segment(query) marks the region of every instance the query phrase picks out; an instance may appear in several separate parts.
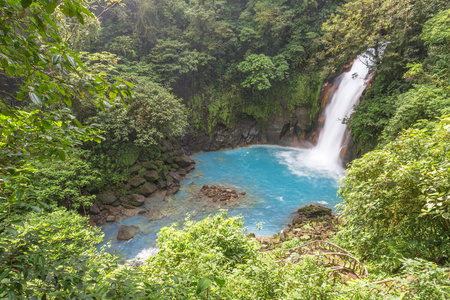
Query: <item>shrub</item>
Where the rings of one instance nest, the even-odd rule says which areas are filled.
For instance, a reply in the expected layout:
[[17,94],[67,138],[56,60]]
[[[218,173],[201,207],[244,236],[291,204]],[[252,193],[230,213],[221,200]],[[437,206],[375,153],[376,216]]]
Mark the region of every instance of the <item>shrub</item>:
[[100,191],[104,184],[102,177],[99,171],[93,167],[88,161],[82,159],[80,155],[74,155],[63,161],[51,161],[46,163],[40,167],[38,172],[39,184],[36,191],[38,200],[43,202],[54,208],[59,206],[63,206],[69,209],[78,209],[85,206],[90,206],[95,197],[90,194]]
[[450,164],[450,116],[446,115],[439,122],[422,121],[413,128],[405,131],[395,140],[380,150],[369,152],[363,158],[353,161],[342,183],[340,192],[344,202],[339,209],[348,225],[340,232],[341,240],[354,247],[366,258],[380,260],[392,269],[400,266],[400,257],[421,257],[443,263],[450,255],[450,182],[449,178]]

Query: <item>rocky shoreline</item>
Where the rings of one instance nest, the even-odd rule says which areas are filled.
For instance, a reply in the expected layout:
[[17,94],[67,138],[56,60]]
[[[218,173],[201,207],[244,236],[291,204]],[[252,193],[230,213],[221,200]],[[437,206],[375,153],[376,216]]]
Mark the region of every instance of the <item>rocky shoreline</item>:
[[337,226],[341,223],[337,215],[333,214],[331,209],[325,206],[318,204],[308,204],[295,211],[294,216],[291,222],[287,227],[275,234],[269,237],[260,236],[256,237],[254,233],[247,234],[249,238],[256,238],[261,244],[260,251],[268,251],[280,247],[282,243],[296,238],[306,243],[307,242],[315,240],[326,240],[338,231]]
[[147,209],[140,209],[144,204],[148,200],[162,191],[168,196],[176,194],[180,188],[180,180],[195,168],[195,161],[179,151],[167,153],[160,160],[136,163],[127,170],[130,175],[124,184],[116,190],[110,189],[96,195],[96,199],[87,212],[90,216],[90,226],[101,226],[108,222],[113,222],[121,219],[122,217],[129,216],[139,213],[146,213]]

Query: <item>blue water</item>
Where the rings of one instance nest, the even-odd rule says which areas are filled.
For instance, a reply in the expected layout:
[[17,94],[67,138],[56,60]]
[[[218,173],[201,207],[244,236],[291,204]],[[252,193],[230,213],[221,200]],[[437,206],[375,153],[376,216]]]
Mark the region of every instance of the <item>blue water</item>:
[[[274,234],[286,227],[292,217],[292,212],[303,205],[311,203],[320,203],[332,208],[340,201],[337,195],[339,177],[342,176],[342,170],[336,169],[331,170],[309,163],[310,150],[306,150],[273,146],[251,146],[251,147],[196,154],[192,158],[197,162],[196,169],[183,180],[180,191],[172,198],[168,198],[159,208],[167,217],[157,221],[150,222],[145,215],[126,218],[120,222],[105,225],[103,229],[105,236],[102,246],[110,241],[112,246],[108,251],[121,253],[127,258],[145,256],[155,251],[157,233],[161,227],[170,225],[175,222],[182,224],[188,212],[193,220],[200,220],[225,208],[231,216],[242,215],[248,232],[266,236]],[[247,192],[233,205],[224,205],[207,203],[195,196],[203,184],[232,187],[241,192]],[[127,242],[119,242],[116,238],[118,227],[122,224],[130,225],[137,224],[141,230],[135,238]],[[255,224],[263,222],[261,231]]]

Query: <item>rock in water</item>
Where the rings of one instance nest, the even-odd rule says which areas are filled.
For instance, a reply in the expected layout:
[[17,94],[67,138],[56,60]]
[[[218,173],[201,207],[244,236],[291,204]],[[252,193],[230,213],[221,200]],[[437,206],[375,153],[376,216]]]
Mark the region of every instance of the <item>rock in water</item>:
[[136,226],[121,225],[119,228],[117,236],[118,241],[119,240],[128,240],[132,238],[139,232],[139,228]]
[[189,157],[184,155],[183,156],[175,157],[175,163],[182,167],[187,167],[193,164],[195,164],[195,161]]
[[116,217],[113,215],[108,215],[106,219],[106,222],[112,222],[116,221]]

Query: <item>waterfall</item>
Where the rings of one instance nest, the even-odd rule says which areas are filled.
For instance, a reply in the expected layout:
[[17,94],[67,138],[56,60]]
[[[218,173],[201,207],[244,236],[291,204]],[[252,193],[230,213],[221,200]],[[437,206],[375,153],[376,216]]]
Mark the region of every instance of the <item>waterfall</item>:
[[312,169],[319,173],[333,174],[339,179],[342,175],[343,169],[342,160],[340,154],[346,130],[346,124],[342,124],[343,120],[351,115],[354,106],[362,94],[367,84],[371,77],[370,69],[374,64],[374,51],[369,49],[367,53],[361,55],[356,59],[352,65],[351,70],[340,75],[340,82],[337,88],[325,110],[324,117],[324,125],[320,133],[317,145],[306,153],[302,152],[297,155],[295,159],[288,159],[292,169],[299,175],[304,173],[302,169]]
[[346,129],[346,124],[342,124],[343,119],[349,117],[353,110],[353,108],[362,94],[370,77],[369,72],[370,68],[373,64],[373,60],[371,55],[363,54],[358,57],[354,62],[350,71],[342,74],[341,81],[336,91],[333,95],[330,102],[326,108],[324,115],[325,122],[316,147],[312,149],[316,156],[321,157],[324,162],[334,165],[341,164],[340,152],[341,152],[343,140]]

